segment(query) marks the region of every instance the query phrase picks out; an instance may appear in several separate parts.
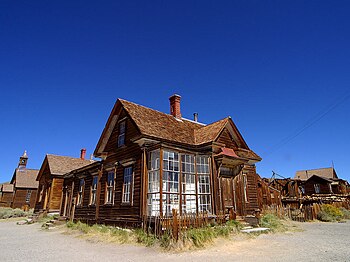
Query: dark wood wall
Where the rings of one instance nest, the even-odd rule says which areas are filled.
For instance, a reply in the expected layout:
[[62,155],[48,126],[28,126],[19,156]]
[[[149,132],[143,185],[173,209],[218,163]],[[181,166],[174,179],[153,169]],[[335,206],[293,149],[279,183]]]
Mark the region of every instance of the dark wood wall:
[[[27,206],[30,208],[34,208],[35,204],[36,197],[37,193],[37,189],[33,188],[16,188],[14,194],[12,206],[14,208],[24,208],[22,207]],[[28,202],[26,202],[27,191],[30,190],[31,190],[31,194],[30,201]]]
[[311,195],[316,193],[315,190],[315,184],[319,184],[320,186],[320,194],[328,194],[332,193],[330,189],[330,183],[321,178],[314,176],[310,178],[305,182],[305,194],[307,195]]
[[13,192],[2,192],[0,203],[0,207],[10,207],[12,203],[13,199],[13,194],[14,196]]
[[[125,112],[121,112],[119,119],[126,117],[126,123],[125,146],[117,147],[118,131],[118,122],[116,125],[104,150],[109,153],[107,158],[103,163],[103,172],[99,182],[100,183],[98,221],[99,223],[124,225],[127,226],[141,223],[141,216],[140,212],[141,204],[141,172],[142,152],[139,146],[130,140],[139,135],[139,133],[133,122],[127,116]],[[134,175],[133,180],[133,184],[132,205],[122,203],[122,190],[124,178],[124,167],[121,163],[116,166],[116,172],[114,196],[114,204],[106,204],[106,183],[108,170],[115,167],[115,163],[120,163],[124,160],[129,160],[134,161],[133,168]],[[74,186],[73,197],[77,197],[79,188],[79,177],[84,177],[85,181],[84,190],[83,202],[81,206],[76,206],[74,216],[75,219],[90,222],[95,220],[96,210],[96,206],[89,205],[91,192],[92,176],[91,174],[77,174],[74,180]]]

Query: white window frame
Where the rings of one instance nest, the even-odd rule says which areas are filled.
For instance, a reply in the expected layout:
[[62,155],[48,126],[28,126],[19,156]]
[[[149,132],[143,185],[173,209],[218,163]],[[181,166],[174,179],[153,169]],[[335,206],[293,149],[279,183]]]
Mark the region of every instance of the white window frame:
[[79,181],[78,195],[77,204],[79,206],[81,206],[83,202],[83,195],[84,191],[85,181],[82,177]]
[[206,155],[197,155],[196,158],[196,165],[198,181],[197,188],[198,186],[198,212],[205,212],[212,213],[211,192],[210,170],[210,164],[209,157]]
[[30,203],[31,196],[32,194],[32,190],[28,189],[30,190],[27,190],[25,202],[28,203]]
[[197,209],[196,198],[196,183],[195,160],[195,154],[181,154],[181,210],[183,214],[195,214]]
[[[97,190],[98,180],[98,176],[93,176],[92,180],[91,189],[90,205],[96,205],[96,200]],[[95,182],[97,183],[94,183]]]
[[320,190],[321,192],[320,188],[320,184],[316,183],[314,185],[315,192],[316,194],[320,194]]
[[123,182],[122,199],[122,203],[127,204],[132,204],[133,192],[134,174],[134,169],[132,165],[130,166],[124,167],[123,176]]
[[110,171],[107,173],[106,186],[106,191],[105,204],[113,204],[114,202],[114,198],[115,180],[115,173],[114,171]]

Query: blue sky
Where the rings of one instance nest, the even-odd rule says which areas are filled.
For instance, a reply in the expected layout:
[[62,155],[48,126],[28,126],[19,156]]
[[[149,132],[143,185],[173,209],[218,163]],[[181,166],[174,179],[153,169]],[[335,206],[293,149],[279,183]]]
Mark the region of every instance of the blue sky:
[[[260,175],[270,178],[272,170],[286,177],[292,177],[296,170],[328,167],[334,164],[339,176],[350,180],[349,154],[350,140],[349,114],[350,110],[349,88],[350,34],[349,1],[85,1],[5,1],[0,1],[0,84],[1,90],[0,117],[1,121],[0,136],[1,153],[0,168],[0,182],[9,180],[25,148],[29,156],[28,168],[40,168],[46,153],[79,157],[80,148],[86,147],[88,155],[92,153],[115,101],[118,97],[169,113],[169,96],[176,92],[182,96],[182,115],[191,119],[193,112],[198,112],[200,122],[210,123],[230,115],[250,147],[264,159],[256,165]],[[320,120],[313,121],[327,112]],[[313,124],[304,130],[308,123]]]

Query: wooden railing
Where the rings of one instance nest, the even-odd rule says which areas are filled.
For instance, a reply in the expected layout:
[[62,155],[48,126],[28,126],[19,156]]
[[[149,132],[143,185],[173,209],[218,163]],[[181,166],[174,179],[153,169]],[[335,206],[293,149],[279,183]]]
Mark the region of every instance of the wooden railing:
[[157,216],[149,217],[144,219],[144,230],[149,232],[150,231],[156,235],[156,236],[160,236],[166,233],[167,234],[171,235],[174,239],[178,240],[179,236],[182,232],[192,228],[196,228],[205,227],[213,223],[218,224],[222,224],[226,223],[227,219],[226,215],[222,213],[216,215],[212,215],[205,212],[197,214],[187,214],[179,215],[175,209],[172,212],[172,216],[167,217],[161,216]]

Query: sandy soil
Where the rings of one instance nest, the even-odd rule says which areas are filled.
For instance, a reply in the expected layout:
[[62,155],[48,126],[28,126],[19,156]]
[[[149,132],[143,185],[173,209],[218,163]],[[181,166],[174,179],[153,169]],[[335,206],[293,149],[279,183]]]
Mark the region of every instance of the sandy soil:
[[0,222],[0,261],[145,261],[177,261],[181,260],[186,261],[274,261],[350,261],[349,237],[350,233],[350,221],[346,223],[297,223],[305,231],[280,234],[265,234],[254,238],[239,236],[229,240],[219,240],[214,246],[202,250],[190,251],[179,253],[166,253],[155,249],[138,246],[98,243],[93,243],[72,235],[61,234],[63,230],[43,231],[38,224],[18,226],[14,221]]

